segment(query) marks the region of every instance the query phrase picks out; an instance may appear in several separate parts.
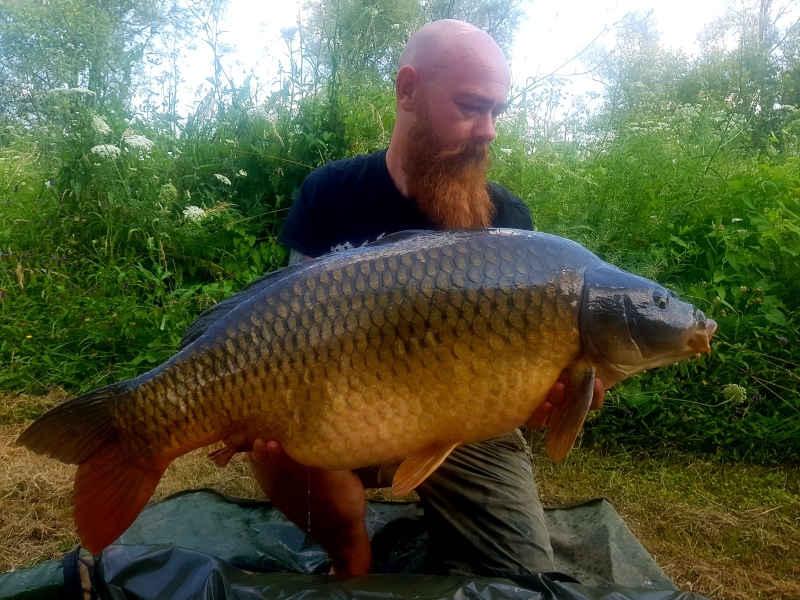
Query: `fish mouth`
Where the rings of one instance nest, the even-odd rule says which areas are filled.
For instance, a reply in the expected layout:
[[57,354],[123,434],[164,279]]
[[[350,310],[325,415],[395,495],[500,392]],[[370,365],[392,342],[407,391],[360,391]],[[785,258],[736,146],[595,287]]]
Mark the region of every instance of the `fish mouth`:
[[687,345],[698,354],[704,353],[710,356],[711,354],[710,341],[717,329],[717,323],[711,319],[706,319],[702,312],[698,313],[698,327],[696,332],[688,339]]

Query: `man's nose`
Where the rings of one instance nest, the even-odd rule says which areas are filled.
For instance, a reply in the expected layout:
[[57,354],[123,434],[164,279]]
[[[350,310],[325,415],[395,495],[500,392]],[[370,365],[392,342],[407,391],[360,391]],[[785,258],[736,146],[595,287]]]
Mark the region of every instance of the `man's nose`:
[[473,137],[486,143],[491,143],[496,137],[495,119],[491,113],[486,113],[480,115],[473,129]]

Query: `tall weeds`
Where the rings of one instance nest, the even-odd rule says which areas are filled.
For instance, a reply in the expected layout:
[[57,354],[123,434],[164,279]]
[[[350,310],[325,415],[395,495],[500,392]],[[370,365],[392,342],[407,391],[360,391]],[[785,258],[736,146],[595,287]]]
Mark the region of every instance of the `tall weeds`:
[[[333,68],[343,64],[332,42],[316,53],[290,29],[284,35],[291,61],[270,94],[261,102],[249,79],[236,87],[221,71],[212,80],[215,88],[175,135],[173,122],[121,118],[118,111],[102,111],[86,90],[64,90],[37,95],[41,113],[35,127],[4,126],[0,131],[0,389],[40,391],[54,385],[77,391],[137,375],[167,358],[196,314],[266,272],[285,264],[287,252],[275,238],[303,179],[324,162],[387,146],[395,118],[390,78],[380,71],[361,77]],[[712,356],[643,374],[610,391],[604,410],[593,416],[586,432],[594,440],[618,439],[643,446],[662,444],[756,460],[800,462],[800,313],[797,300],[800,290],[800,121],[791,110],[770,112],[768,125],[748,103],[699,87],[697,72],[672,56],[652,63],[662,70],[649,87],[623,79],[602,109],[590,111],[582,101],[560,118],[561,83],[511,93],[515,100],[492,150],[492,177],[526,200],[538,229],[578,240],[610,262],[668,285],[720,323]],[[766,126],[777,122],[781,117],[780,129],[764,137]]]

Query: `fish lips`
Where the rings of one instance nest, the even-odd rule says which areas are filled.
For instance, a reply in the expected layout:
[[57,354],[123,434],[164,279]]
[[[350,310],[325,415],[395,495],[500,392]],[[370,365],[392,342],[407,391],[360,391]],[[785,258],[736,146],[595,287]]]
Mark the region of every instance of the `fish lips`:
[[718,327],[716,322],[711,319],[706,319],[704,313],[698,310],[699,316],[697,329],[687,342],[687,346],[696,351],[697,355],[705,353],[710,356],[711,354],[710,342]]

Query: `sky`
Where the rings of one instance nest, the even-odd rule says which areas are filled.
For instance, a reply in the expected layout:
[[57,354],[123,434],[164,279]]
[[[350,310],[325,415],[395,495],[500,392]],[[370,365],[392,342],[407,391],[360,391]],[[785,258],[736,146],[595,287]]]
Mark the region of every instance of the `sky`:
[[[727,0],[528,0],[522,3],[526,10],[526,18],[519,31],[509,58],[515,83],[523,85],[528,77],[539,77],[555,70],[579,52],[608,27],[610,29],[599,39],[610,45],[613,40],[613,25],[629,12],[636,11],[642,13],[652,10],[663,46],[683,49],[688,55],[697,52],[697,36],[706,24],[724,13]],[[301,3],[297,0],[231,0],[223,26],[222,40],[236,49],[225,59],[235,82],[240,83],[246,74],[252,72],[264,86],[277,75],[281,59],[285,60],[285,44],[281,38],[280,29],[296,24]],[[197,44],[197,50],[187,56],[181,74],[187,79],[181,96],[183,113],[189,112],[198,88],[209,74],[211,54],[204,44]],[[577,78],[572,88],[579,92],[591,87],[584,79]],[[562,75],[580,71],[581,64],[573,63],[561,70]]]

